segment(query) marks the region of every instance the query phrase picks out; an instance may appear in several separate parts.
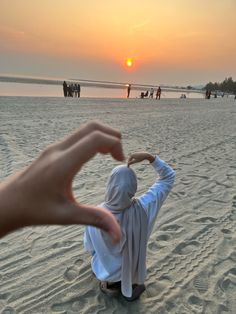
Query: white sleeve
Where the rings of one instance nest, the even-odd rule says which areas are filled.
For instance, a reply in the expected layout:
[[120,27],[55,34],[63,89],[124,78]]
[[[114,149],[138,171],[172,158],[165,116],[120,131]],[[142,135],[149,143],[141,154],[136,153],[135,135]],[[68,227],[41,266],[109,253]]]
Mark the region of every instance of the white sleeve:
[[91,252],[89,253],[93,253],[94,252],[94,248],[91,240],[90,233],[90,228],[92,227],[88,226],[86,228],[85,226],[84,239],[84,246],[85,250]]
[[173,186],[175,178],[175,171],[166,163],[157,156],[151,164],[158,174],[159,176],[156,181],[149,189],[149,190],[138,198],[139,201],[146,212],[148,217],[149,232],[149,236],[153,228],[154,223],[160,208],[167,197]]

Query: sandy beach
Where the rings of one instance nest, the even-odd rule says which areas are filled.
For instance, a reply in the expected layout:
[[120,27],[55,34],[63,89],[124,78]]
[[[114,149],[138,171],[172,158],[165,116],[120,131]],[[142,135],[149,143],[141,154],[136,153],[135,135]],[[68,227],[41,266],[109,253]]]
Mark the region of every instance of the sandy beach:
[[[20,97],[0,97],[0,179],[2,180],[31,162],[45,146],[63,137],[88,120],[98,119],[122,131],[125,155],[135,151],[146,150],[161,157],[173,166],[176,171],[176,183],[159,214],[148,245],[146,290],[138,301],[129,303],[122,298],[111,299],[100,292],[97,281],[91,271],[89,254],[83,250],[83,226],[60,227],[56,226],[28,227],[8,235],[0,240],[0,312],[4,314],[27,313],[31,314],[52,313],[64,314],[81,313],[176,313],[180,314],[199,313],[235,313],[236,305],[236,111],[236,102],[233,98],[203,99],[164,99],[159,101],[152,99],[79,99]],[[74,194],[85,203],[99,204],[103,199],[107,177],[113,167],[119,164],[109,156],[102,157],[98,155],[84,167],[74,182]],[[155,173],[151,167],[144,163],[133,166],[139,179],[138,194],[143,192],[155,181]]]

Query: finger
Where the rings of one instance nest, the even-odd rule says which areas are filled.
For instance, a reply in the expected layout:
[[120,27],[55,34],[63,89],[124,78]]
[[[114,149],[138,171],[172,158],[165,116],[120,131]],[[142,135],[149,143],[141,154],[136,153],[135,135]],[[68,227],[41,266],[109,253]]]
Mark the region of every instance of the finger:
[[128,164],[129,165],[131,165],[134,164],[139,162],[135,159],[133,159],[129,161]]
[[58,145],[60,149],[66,149],[78,142],[81,139],[92,132],[97,130],[109,135],[116,137],[120,139],[121,135],[120,131],[117,130],[105,124],[103,124],[97,121],[91,121],[81,126],[78,131],[77,131],[71,135],[66,138],[61,142]]
[[[92,158],[95,154],[99,153],[106,154],[110,153],[114,159],[120,161],[124,160],[124,156],[122,147],[121,140],[116,137],[102,133],[104,132],[94,131],[86,136],[77,143],[65,151],[65,152],[62,156],[61,160],[63,164],[64,169],[74,176],[79,170],[85,162]],[[66,166],[64,163],[65,158],[67,161]]]
[[134,160],[135,160],[137,159],[133,156],[135,155],[130,155],[128,158],[128,162],[127,160],[128,163]]
[[133,157],[129,157],[128,162],[128,163],[136,161],[137,163],[137,158]]
[[129,162],[133,159],[132,155],[128,157],[128,162]]

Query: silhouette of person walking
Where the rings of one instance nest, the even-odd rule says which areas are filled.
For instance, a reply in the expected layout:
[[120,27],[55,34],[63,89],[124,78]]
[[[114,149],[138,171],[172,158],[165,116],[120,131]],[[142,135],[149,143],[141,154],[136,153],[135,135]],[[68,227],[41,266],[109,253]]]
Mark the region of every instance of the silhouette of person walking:
[[160,86],[159,86],[156,93],[156,99],[160,99],[161,95],[161,90]]
[[63,85],[63,89],[64,97],[67,97],[68,95],[68,89],[67,84],[64,80]]
[[149,98],[153,98],[154,90],[152,87],[150,90],[150,93]]
[[127,98],[129,98],[131,89],[131,84],[128,84],[127,91]]

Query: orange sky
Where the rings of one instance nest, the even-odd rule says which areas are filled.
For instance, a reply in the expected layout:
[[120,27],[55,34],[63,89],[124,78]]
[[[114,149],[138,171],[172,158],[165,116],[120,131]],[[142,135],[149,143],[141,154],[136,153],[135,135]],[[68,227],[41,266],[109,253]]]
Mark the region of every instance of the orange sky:
[[[209,80],[220,80],[227,76],[233,76],[236,80],[236,41],[235,37],[236,25],[236,0],[207,0],[203,1],[191,0],[156,0],[142,1],[88,0],[84,1],[72,0],[0,0],[0,67],[4,73],[51,76],[76,77],[94,79],[141,82],[152,82],[176,84],[189,83],[204,83]],[[124,60],[129,57],[133,58],[134,64],[132,70],[127,70],[124,65]]]

